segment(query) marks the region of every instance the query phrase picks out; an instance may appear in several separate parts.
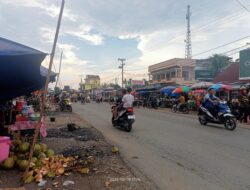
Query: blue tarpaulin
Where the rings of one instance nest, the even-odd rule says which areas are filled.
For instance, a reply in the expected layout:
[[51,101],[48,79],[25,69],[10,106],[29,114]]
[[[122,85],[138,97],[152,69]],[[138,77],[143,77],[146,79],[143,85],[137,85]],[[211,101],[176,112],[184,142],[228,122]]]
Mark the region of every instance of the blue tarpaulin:
[[[19,96],[27,95],[36,90],[39,90],[43,88],[45,84],[47,72],[48,72],[46,68],[40,66],[47,54],[43,52],[34,49],[12,41],[0,37],[0,103],[4,103],[6,101]],[[55,80],[55,73],[53,73],[51,79],[52,81]]]

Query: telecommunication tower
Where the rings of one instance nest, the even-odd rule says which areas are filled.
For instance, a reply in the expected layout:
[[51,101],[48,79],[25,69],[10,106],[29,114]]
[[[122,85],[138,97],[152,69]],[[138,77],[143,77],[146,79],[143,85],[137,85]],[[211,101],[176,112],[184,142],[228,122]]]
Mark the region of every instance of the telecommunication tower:
[[186,21],[187,19],[187,30],[185,44],[186,42],[185,49],[185,58],[191,59],[192,57],[192,50],[191,37],[190,22],[191,14],[190,9],[190,5],[188,5],[187,8]]

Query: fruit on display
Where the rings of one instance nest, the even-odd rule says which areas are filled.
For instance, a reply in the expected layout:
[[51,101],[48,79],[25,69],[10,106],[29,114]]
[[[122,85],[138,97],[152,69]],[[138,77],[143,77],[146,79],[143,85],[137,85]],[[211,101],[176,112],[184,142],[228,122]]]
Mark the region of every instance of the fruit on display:
[[19,151],[25,153],[29,151],[30,144],[28,142],[24,142],[20,144],[19,145]]
[[47,157],[50,157],[55,155],[54,151],[52,149],[48,149],[45,153]]
[[40,143],[41,151],[42,152],[46,152],[48,148],[49,147],[45,144],[44,143]]
[[34,152],[41,152],[41,148],[40,144],[35,144],[34,147]]
[[12,157],[8,157],[10,158],[5,159],[2,165],[3,168],[7,170],[12,169],[14,168],[15,162],[14,158]]
[[28,164],[28,160],[20,160],[18,163],[18,168],[22,171],[23,171],[27,168]]

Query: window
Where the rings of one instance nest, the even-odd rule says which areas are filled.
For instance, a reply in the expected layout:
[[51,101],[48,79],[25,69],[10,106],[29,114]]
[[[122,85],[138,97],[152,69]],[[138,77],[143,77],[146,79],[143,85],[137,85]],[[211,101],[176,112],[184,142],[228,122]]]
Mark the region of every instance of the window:
[[189,71],[183,71],[182,74],[182,76],[186,82],[187,81],[189,80]]

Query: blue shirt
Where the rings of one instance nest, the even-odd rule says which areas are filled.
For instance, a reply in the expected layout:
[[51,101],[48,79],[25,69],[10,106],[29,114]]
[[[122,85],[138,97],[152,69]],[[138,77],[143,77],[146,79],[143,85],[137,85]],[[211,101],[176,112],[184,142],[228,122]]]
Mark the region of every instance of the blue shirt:
[[205,106],[208,107],[212,107],[215,105],[208,99],[214,100],[218,98],[214,95],[212,94],[207,94],[204,98]]

